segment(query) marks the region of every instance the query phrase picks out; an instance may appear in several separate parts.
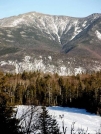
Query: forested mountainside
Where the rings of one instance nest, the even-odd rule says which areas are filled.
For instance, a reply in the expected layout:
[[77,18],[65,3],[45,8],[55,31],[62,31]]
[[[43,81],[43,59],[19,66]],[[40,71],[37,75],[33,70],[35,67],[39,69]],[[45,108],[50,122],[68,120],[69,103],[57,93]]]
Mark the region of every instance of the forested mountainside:
[[77,18],[66,16],[62,16],[50,15],[34,12],[29,12],[31,13],[22,14],[17,16],[13,16],[8,18],[0,19],[0,67],[3,71],[8,72],[13,72],[20,73],[24,71],[24,70],[29,71],[33,71],[40,70],[44,72],[58,73],[60,75],[72,75],[80,73],[85,72],[99,71],[101,68],[101,46],[100,48],[101,42],[101,14],[93,14],[83,18]]
[[9,99],[7,100],[10,105],[23,105],[21,104],[28,105],[32,105],[30,104],[36,105],[55,106],[67,106],[71,107],[84,108],[88,111],[92,112],[93,113],[100,114],[101,116],[101,72],[99,72],[91,74],[85,74],[74,76],[60,76],[57,74],[51,75],[53,74],[46,74],[39,72],[24,72],[21,74],[8,74],[10,73],[5,74],[1,72],[0,73],[0,95],[5,94]]

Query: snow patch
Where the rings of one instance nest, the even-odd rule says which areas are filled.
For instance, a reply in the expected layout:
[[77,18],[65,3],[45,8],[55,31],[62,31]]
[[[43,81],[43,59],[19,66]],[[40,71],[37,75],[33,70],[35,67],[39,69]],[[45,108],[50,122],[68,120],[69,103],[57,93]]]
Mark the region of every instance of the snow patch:
[[87,21],[83,21],[85,22],[81,25],[84,27],[86,26]]
[[13,21],[12,26],[16,26],[22,22],[26,21],[22,18],[20,18],[18,19]]
[[12,40],[5,40],[8,42],[15,42]]
[[6,36],[10,37],[14,37],[15,36],[9,34]]
[[21,31],[20,34],[25,34],[25,32],[23,31]]
[[85,73],[87,71],[81,67],[76,68],[74,69],[75,75]]
[[77,31],[75,31],[71,39],[70,40],[74,39],[76,36],[77,35],[83,30],[79,29],[76,28]]
[[52,57],[50,56],[48,56],[48,58],[51,62],[52,61]]
[[65,76],[67,73],[66,74],[67,70],[66,66],[61,66],[59,71],[58,74],[61,75]]
[[70,40],[74,39],[76,35],[77,35],[83,30],[79,28],[81,27],[78,26],[78,20],[76,21],[74,21],[74,28],[75,28],[72,38]]
[[7,62],[3,61],[2,62],[1,60],[0,65],[3,66],[7,64]]
[[41,55],[38,57],[42,59],[42,56]]
[[98,39],[101,40],[101,33],[97,30],[96,29],[95,33]]

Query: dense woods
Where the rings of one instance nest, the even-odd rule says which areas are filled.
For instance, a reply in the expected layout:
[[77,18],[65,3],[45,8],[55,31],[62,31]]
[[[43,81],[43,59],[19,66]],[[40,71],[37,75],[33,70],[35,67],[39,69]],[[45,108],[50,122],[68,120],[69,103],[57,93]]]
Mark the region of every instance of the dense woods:
[[0,93],[1,95],[5,93],[9,98],[7,103],[11,105],[21,104],[27,105],[31,104],[36,105],[55,106],[57,105],[60,106],[67,106],[72,107],[85,108],[87,111],[101,115],[101,72],[94,73],[90,74],[85,74],[74,76],[58,76],[58,74],[53,74],[55,75],[49,74],[45,74],[41,72],[24,72],[21,74],[12,74],[0,72]]

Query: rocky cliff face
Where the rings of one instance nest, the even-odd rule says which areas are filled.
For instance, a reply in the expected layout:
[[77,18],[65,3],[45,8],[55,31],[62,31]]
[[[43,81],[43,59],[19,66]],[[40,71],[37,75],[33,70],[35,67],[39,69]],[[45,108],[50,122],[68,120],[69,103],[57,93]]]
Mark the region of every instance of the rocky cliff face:
[[101,14],[93,14],[87,17],[83,18],[76,18],[65,16],[55,16],[42,14],[40,13],[33,12],[29,13],[23,14],[22,15],[5,18],[0,20],[0,65],[2,70],[7,71],[19,73],[25,70],[28,71],[40,70],[44,72],[48,72],[57,73],[61,75],[70,75],[85,72],[97,71],[100,70],[101,66],[100,59],[101,61],[101,46],[100,48],[101,42]]

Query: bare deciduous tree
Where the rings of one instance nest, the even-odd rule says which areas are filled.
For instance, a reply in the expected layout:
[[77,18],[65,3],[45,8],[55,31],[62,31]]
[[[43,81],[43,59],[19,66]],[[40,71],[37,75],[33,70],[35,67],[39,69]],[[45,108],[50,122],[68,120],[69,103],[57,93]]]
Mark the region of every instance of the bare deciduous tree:
[[26,134],[37,134],[39,130],[39,122],[38,124],[39,120],[39,119],[38,115],[39,117],[40,107],[32,106],[28,106],[28,108],[27,109],[23,109],[21,117],[17,117],[20,119],[20,124],[19,124],[21,127],[21,131]]

